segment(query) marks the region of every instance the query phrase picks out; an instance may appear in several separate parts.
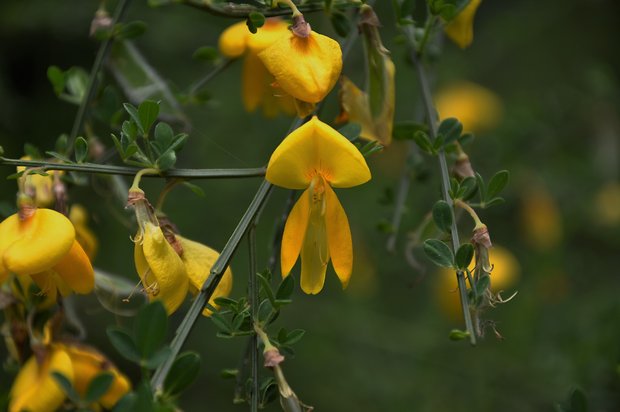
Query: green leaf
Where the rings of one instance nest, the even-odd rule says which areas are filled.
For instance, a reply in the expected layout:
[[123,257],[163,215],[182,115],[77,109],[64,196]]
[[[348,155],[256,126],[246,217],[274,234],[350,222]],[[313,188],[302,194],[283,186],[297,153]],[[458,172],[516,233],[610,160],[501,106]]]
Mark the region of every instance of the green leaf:
[[141,365],[148,369],[155,369],[160,366],[163,362],[171,356],[172,352],[169,346],[163,346],[158,351],[153,354],[147,359],[142,359]]
[[26,143],[24,145],[24,153],[32,159],[34,160],[42,158],[41,154],[38,148],[32,144]]
[[330,18],[333,27],[336,32],[342,37],[346,37],[351,30],[351,25],[348,18],[344,13],[337,11],[332,11]]
[[201,363],[200,356],[194,352],[184,352],[177,357],[172,365],[170,370],[164,382],[164,393],[169,396],[174,397],[178,395],[192,384],[198,376],[200,372]]
[[480,198],[483,202],[486,198],[487,200],[486,191],[486,186],[484,180],[480,174],[476,172],[475,176],[476,178],[478,190],[480,195]]
[[394,124],[392,135],[395,140],[413,140],[415,132],[421,131],[427,133],[428,129],[426,125],[419,123],[411,121],[402,121]]
[[174,150],[168,150],[160,156],[156,161],[157,167],[160,171],[165,171],[171,168],[175,165],[177,159],[176,154]]
[[220,314],[214,311],[210,317],[210,318],[217,328],[226,333],[232,333],[232,328],[230,324],[226,318]]
[[65,393],[73,402],[78,403],[80,399],[79,395],[73,386],[71,382],[66,376],[61,373],[56,371],[52,371],[52,375],[53,377]]
[[196,195],[203,198],[206,198],[206,194],[204,190],[199,186],[190,182],[185,181],[184,183],[183,181],[183,185],[188,188]]
[[458,140],[459,142],[462,146],[466,146],[472,143],[475,138],[473,134],[471,133],[465,133],[460,136]]
[[236,378],[239,374],[239,370],[237,369],[222,369],[220,373],[220,376],[225,379],[232,379]]
[[507,170],[503,170],[496,173],[490,180],[487,189],[487,193],[485,199],[489,200],[495,197],[504,189],[508,182],[509,178],[509,173]]
[[77,163],[82,163],[86,158],[88,154],[88,142],[82,137],[80,136],[76,138],[74,145],[74,150],[75,156]]
[[466,270],[470,264],[473,258],[474,254],[474,246],[470,243],[464,243],[458,249],[455,257],[455,261],[457,268],[461,269]]
[[120,399],[114,407],[113,412],[131,412],[135,411],[134,406],[137,400],[137,396],[134,392],[129,392]]
[[151,127],[157,118],[159,114],[159,103],[152,100],[145,100],[139,105],[138,109],[138,113],[141,125],[145,135],[148,135]]
[[200,60],[210,62],[214,61],[219,57],[219,53],[217,49],[213,47],[209,46],[204,46],[199,48],[193,53],[192,58],[196,60]]
[[434,263],[439,266],[446,267],[453,267],[454,258],[453,253],[449,246],[444,242],[437,239],[429,239],[424,241],[424,251],[428,258]]
[[54,91],[57,96],[60,96],[64,90],[66,81],[65,74],[56,66],[50,66],[47,71],[47,76],[49,80],[53,87]]
[[339,128],[338,132],[348,139],[349,141],[353,141],[358,139],[362,129],[360,123],[350,122],[345,125]]
[[140,352],[133,339],[125,330],[114,326],[109,326],[106,331],[108,338],[116,350],[124,357],[132,362],[139,363],[141,357]]
[[105,395],[111,386],[114,380],[114,375],[108,372],[99,373],[94,379],[92,379],[88,386],[84,400],[85,404],[91,404],[97,401],[104,395]]
[[452,209],[448,203],[443,200],[439,200],[434,204],[432,211],[433,218],[437,226],[441,231],[446,232],[450,232],[451,227],[453,220],[453,216]]
[[166,311],[161,301],[155,300],[142,308],[138,314],[134,321],[134,331],[136,340],[136,344],[143,359],[147,359],[152,356],[155,352],[163,343],[166,337],[168,325],[168,319]]
[[[145,134],[142,125],[138,111],[132,104],[128,103],[124,103],[123,106],[124,108],[130,116],[133,122],[143,136]],[[127,127],[130,127],[129,122],[123,124],[122,130],[126,133],[128,137],[133,137],[131,132],[125,130],[125,125],[127,124]]]
[[469,176],[461,181],[459,191],[459,198],[465,201],[469,200],[474,197],[477,192],[477,183],[474,177]]
[[162,152],[168,149],[172,144],[174,140],[174,133],[171,127],[167,123],[161,122],[156,125],[154,134],[157,144]]
[[286,300],[290,298],[294,290],[294,286],[295,284],[293,276],[286,276],[282,281],[279,286],[275,296],[276,300]]
[[116,25],[115,31],[115,35],[118,40],[121,40],[135,38],[141,35],[146,31],[147,27],[146,23],[142,21],[133,21],[135,22],[124,23],[120,23]]
[[455,118],[447,118],[441,122],[438,128],[438,133],[444,136],[444,144],[449,144],[457,140],[460,136],[463,128],[461,123]]
[[305,334],[305,330],[301,329],[295,329],[291,331],[286,333],[284,337],[281,340],[279,337],[279,342],[283,345],[291,345],[297,342],[302,339]]
[[460,330],[458,329],[453,329],[452,331],[451,329],[449,336],[450,340],[457,341],[465,340],[466,339],[470,337],[469,332]]
[[503,204],[505,201],[505,199],[500,197],[495,197],[484,203],[484,207],[485,209],[498,205]]
[[417,130],[413,135],[413,139],[416,144],[420,147],[420,149],[429,154],[434,154],[433,146],[427,133],[421,130]]
[[256,273],[256,275],[260,282],[263,290],[266,296],[270,302],[272,306],[276,307],[275,297],[271,288],[271,285],[269,281],[264,275],[260,273]]
[[61,134],[57,139],[55,145],[55,150],[60,153],[65,152],[68,146],[68,135],[66,134]]
[[66,83],[66,88],[67,90],[73,98],[71,101],[76,104],[79,104],[83,99],[86,92],[87,86],[89,80],[89,76],[84,69],[77,67],[73,67],[65,73]]
[[257,29],[263,26],[265,21],[265,17],[262,13],[256,12],[251,12],[248,16],[247,21],[246,19],[246,24],[251,33],[255,34],[257,31]]
[[74,163],[72,160],[65,156],[59,153],[52,151],[46,151],[45,153],[49,156],[53,157],[62,161],[69,164]]

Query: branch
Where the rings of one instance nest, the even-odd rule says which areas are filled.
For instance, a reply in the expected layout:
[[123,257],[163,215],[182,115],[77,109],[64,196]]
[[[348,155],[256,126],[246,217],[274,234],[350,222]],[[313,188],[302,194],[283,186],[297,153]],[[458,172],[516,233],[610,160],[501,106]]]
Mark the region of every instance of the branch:
[[[229,2],[220,4],[213,4],[210,2],[202,0],[177,0],[170,3],[180,3],[215,15],[232,18],[246,18],[252,13],[257,12],[262,14],[266,17],[282,16],[289,15],[292,13],[290,8],[269,8],[267,9],[246,4],[238,4]],[[325,10],[323,3],[311,3],[298,6],[299,11],[303,13],[308,12],[316,12]],[[340,2],[335,1],[333,7],[336,5],[343,7],[359,7],[360,3]]]
[[[36,168],[43,171],[54,170],[72,171],[89,173],[119,175],[135,176],[142,168],[86,163],[72,164],[25,160],[0,157],[0,164],[16,166],[23,166],[31,168]],[[153,177],[195,179],[239,178],[256,177],[261,177],[265,175],[265,168],[243,168],[241,169],[171,169],[161,173],[161,175],[145,175],[144,177]]]

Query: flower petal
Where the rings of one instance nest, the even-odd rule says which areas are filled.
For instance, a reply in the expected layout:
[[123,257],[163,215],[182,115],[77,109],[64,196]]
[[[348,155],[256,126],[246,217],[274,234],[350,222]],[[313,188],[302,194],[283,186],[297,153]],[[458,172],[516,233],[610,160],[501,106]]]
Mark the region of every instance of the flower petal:
[[310,212],[310,196],[309,189],[304,191],[289,214],[284,228],[281,246],[281,268],[282,276],[287,277],[299,257],[306,234]]
[[259,28],[256,33],[251,33],[246,29],[249,33],[247,40],[247,45],[251,52],[257,53],[265,49],[281,38],[290,36],[289,25],[287,22],[276,18],[271,18],[266,20],[263,26]]
[[321,121],[315,116],[309,121],[288,135],[272,154],[267,168],[266,179],[276,185],[292,189],[302,189],[308,187],[314,175],[321,174],[333,187],[351,187],[367,182],[371,177],[366,161],[357,148],[343,136],[334,129]]
[[267,94],[272,92],[270,84],[273,82],[273,77],[267,70],[256,54],[249,53],[246,57],[243,63],[242,83],[242,94],[245,111],[254,112]]
[[451,21],[444,27],[444,31],[449,38],[461,48],[465,48],[471,45],[473,38],[473,22],[476,11],[480,4],[481,0],[471,0],[463,10]]
[[344,288],[346,288],[350,279],[353,263],[352,239],[348,220],[345,212],[332,188],[327,185],[325,187],[325,194],[326,210],[325,217],[329,250],[333,267]]
[[134,258],[137,271],[150,300],[158,299],[162,301],[169,314],[173,313],[182,303],[188,291],[188,278],[182,260],[166,240],[161,229],[147,221],[142,245],[136,243],[134,250]]
[[[178,236],[177,237],[183,248],[183,254],[182,258],[189,280],[189,284],[190,292],[195,295],[199,292],[210,273],[211,268],[219,256],[219,253],[213,249],[203,244]],[[212,306],[217,307],[214,302],[217,297],[228,296],[232,289],[233,281],[232,272],[229,266],[225,272],[209,302]],[[212,312],[208,309],[204,309],[203,315],[210,316]]]
[[72,224],[64,215],[49,209],[37,209],[34,215],[21,222],[16,215],[9,216],[9,232],[15,233],[12,228],[15,224],[19,225],[19,236],[4,250],[3,259],[4,266],[9,270],[19,275],[28,275],[41,272],[57,264],[72,247],[75,237],[75,231]]
[[59,372],[73,382],[73,368],[68,354],[63,349],[54,349],[47,353],[42,364],[39,365],[34,355],[24,364],[16,378],[11,389],[9,411],[14,412],[30,411],[35,412],[54,412],[61,406],[65,398],[65,394],[53,376],[51,372]]
[[304,292],[308,294],[317,294],[322,290],[324,283],[327,266],[330,257],[329,255],[328,240],[325,217],[321,206],[322,202],[314,202],[310,210],[310,215],[301,251],[301,287]]
[[88,294],[94,289],[94,271],[89,258],[84,251],[78,242],[74,241],[71,249],[53,269],[68,286],[73,291],[80,294]]
[[20,221],[17,215],[14,214],[0,223],[0,284],[7,280],[9,273],[9,271],[3,263],[3,256],[6,249],[21,236],[20,231]]
[[279,39],[266,49],[258,54],[267,68],[274,76],[279,84],[287,93],[300,100],[312,103],[318,103],[329,93],[334,86],[340,74],[342,67],[342,54],[339,43],[328,37],[312,31],[308,38],[302,38],[290,33],[288,37]]
[[219,37],[218,44],[220,51],[223,55],[229,58],[235,58],[240,56],[245,52],[247,45],[249,35],[251,34],[244,20],[234,24],[225,29]]

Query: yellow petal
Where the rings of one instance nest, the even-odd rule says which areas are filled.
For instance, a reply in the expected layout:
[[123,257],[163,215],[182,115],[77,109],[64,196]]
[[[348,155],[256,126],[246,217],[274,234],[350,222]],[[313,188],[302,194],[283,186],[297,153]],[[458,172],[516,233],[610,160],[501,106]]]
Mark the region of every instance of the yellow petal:
[[333,187],[351,187],[367,182],[371,176],[365,160],[357,148],[343,136],[330,126],[322,122],[316,116],[286,137],[282,143],[278,146],[272,155],[267,168],[266,179],[276,185],[292,189],[303,189],[309,186],[314,175],[321,174]]
[[9,270],[19,275],[27,275],[41,272],[57,264],[72,247],[75,237],[75,231],[72,224],[64,215],[49,209],[37,209],[34,215],[21,222],[16,214],[9,217],[8,231],[14,234],[14,225],[18,225],[19,236],[4,250],[3,259],[4,266]]
[[281,268],[282,276],[287,277],[298,258],[304,241],[310,213],[310,196],[309,189],[304,191],[289,214],[284,228],[281,246]]
[[271,92],[271,88],[270,84],[273,82],[273,78],[267,70],[256,54],[251,53],[246,56],[243,65],[242,81],[243,79],[242,90],[243,102],[246,111],[251,112],[255,111],[266,95]]
[[451,21],[444,27],[444,31],[449,38],[461,48],[465,48],[471,45],[473,38],[473,22],[476,11],[480,4],[481,0],[471,0],[467,6]]
[[289,24],[281,19],[267,19],[262,27],[258,28],[257,33],[252,33],[247,30],[249,34],[247,38],[247,45],[251,52],[257,53],[265,49],[270,46],[276,41],[283,37],[287,37],[291,34],[288,28]]
[[127,378],[104,356],[95,349],[84,345],[62,345],[62,347],[69,355],[72,363],[74,374],[74,386],[76,390],[82,397],[86,395],[88,387],[93,379],[102,373],[108,373],[112,374],[113,378],[112,384],[108,390],[98,401],[107,409],[112,409],[119,399],[127,393],[131,389],[131,385]]
[[134,250],[134,258],[137,271],[150,300],[158,299],[162,301],[169,314],[173,313],[182,303],[188,291],[188,278],[182,260],[166,240],[161,229],[150,222],[146,222],[142,245],[136,243]]
[[20,237],[20,222],[17,215],[12,215],[0,223],[0,284],[8,279],[9,271],[5,266],[3,262],[3,256],[5,251],[14,241]]
[[349,282],[352,270],[353,260],[352,241],[349,223],[345,212],[332,188],[327,185],[325,187],[325,196],[326,210],[325,217],[329,250],[333,267],[344,288],[346,288]]
[[91,292],[94,287],[94,272],[90,260],[78,242],[74,241],[73,245],[69,252],[63,258],[58,264],[53,267],[53,270],[57,272],[60,277],[69,287],[73,291],[80,294],[87,294]]
[[[56,290],[54,290],[53,294],[43,294],[42,298],[39,291],[35,292],[34,297],[30,290],[32,283],[33,285],[35,275],[29,276],[15,276],[14,280],[11,283],[11,289],[13,296],[25,304],[28,302],[36,301],[37,303],[36,307],[40,309],[47,309],[53,306],[56,302]],[[44,290],[37,284],[39,290]]]
[[38,364],[34,356],[29,359],[23,366],[17,376],[10,393],[11,398],[9,408],[9,412],[21,412],[25,411],[36,412],[54,412],[61,406],[65,398],[65,394],[52,376],[52,372],[59,372],[73,382],[73,368],[68,354],[63,349],[54,349],[47,353],[42,364]]
[[70,208],[69,219],[73,223],[76,233],[76,239],[80,244],[92,262],[96,254],[98,247],[98,239],[88,226],[88,214],[85,208],[79,204],[75,204]]
[[437,110],[441,120],[455,116],[462,124],[465,132],[481,132],[495,127],[502,117],[502,103],[498,96],[490,90],[477,84],[466,82],[461,82],[449,86],[438,92],[435,99]]
[[273,74],[281,88],[287,93],[300,100],[312,103],[318,103],[329,93],[335,84],[340,74],[342,66],[342,53],[338,42],[328,37],[312,31],[308,38],[302,38],[291,33],[286,37],[279,39],[266,49],[258,54],[269,71]]
[[[190,282],[189,287],[191,293],[197,294],[210,274],[211,268],[219,256],[218,252],[203,244],[178,236],[177,237],[183,247],[183,254],[182,258]],[[232,272],[229,266],[225,272],[209,302],[212,306],[217,307],[213,301],[218,297],[228,296],[232,288],[233,281]],[[202,312],[206,316],[210,316],[211,311],[206,309]]]
[[246,51],[247,41],[250,32],[244,20],[232,25],[223,31],[219,38],[218,45],[221,53],[225,56],[231,58],[235,58],[240,56]]
[[324,212],[322,205],[323,201],[313,202],[310,208],[310,214],[306,231],[301,251],[301,287],[304,292],[308,294],[317,294],[322,290],[324,283],[327,266],[329,259],[328,237]]

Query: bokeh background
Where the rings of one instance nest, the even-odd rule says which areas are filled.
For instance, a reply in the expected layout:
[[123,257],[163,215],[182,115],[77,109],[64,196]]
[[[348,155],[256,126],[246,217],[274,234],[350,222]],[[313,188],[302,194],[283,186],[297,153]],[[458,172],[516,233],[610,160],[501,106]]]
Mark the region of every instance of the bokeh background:
[[[591,411],[620,411],[620,170],[620,94],[620,7],[612,0],[523,1],[483,2],[477,13],[474,44],[464,51],[445,40],[433,45],[439,52],[428,67],[436,91],[462,81],[475,82],[493,91],[501,101],[502,113],[494,126],[476,133],[476,140],[467,148],[475,169],[487,178],[503,168],[512,172],[504,204],[481,212],[494,242],[509,251],[519,264],[506,264],[512,280],[504,295],[518,291],[516,298],[486,315],[505,339],[498,339],[490,328],[476,347],[448,340],[449,330],[463,325],[444,303],[450,289],[419,250],[407,248],[411,235],[439,196],[438,168],[434,159],[425,158],[412,182],[395,250],[386,251],[385,221],[389,221],[408,143],[397,142],[369,160],[374,179],[368,184],[338,193],[351,221],[356,259],[350,287],[344,292],[330,268],[323,293],[312,297],[295,290],[294,303],[285,309],[275,325],[306,329],[306,336],[296,345],[297,355],[283,364],[288,380],[301,399],[321,411],[547,411],[566,399],[573,388],[583,388]],[[90,70],[98,45],[87,33],[98,1],[3,0],[0,4],[0,142],[7,157],[21,157],[25,142],[50,151],[59,135],[70,131],[77,107],[57,99],[46,77],[47,68],[54,64],[65,70],[75,65]],[[241,63],[237,62],[205,87],[211,97],[203,104],[182,107],[191,123],[189,140],[177,167],[218,168],[263,166],[288,129],[290,118],[265,119],[258,113],[244,113],[240,100]],[[194,51],[204,45],[216,46],[219,33],[232,22],[180,5],[151,9],[141,0],[130,5],[127,20],[144,20],[148,31],[133,42],[176,93],[181,93],[210,69],[208,64],[191,58]],[[221,249],[250,201],[260,179],[195,182],[207,193],[204,199],[181,187],[168,198],[166,210],[185,236]],[[248,406],[232,404],[233,381],[220,378],[222,368],[235,368],[245,345],[244,339],[227,340],[215,338],[216,328],[208,319],[200,319],[186,346],[203,354],[203,369],[199,379],[180,401],[183,410],[242,411]],[[135,281],[130,236],[134,230],[121,201],[93,185],[71,189],[71,201],[86,204],[101,245],[95,266]],[[382,37],[397,66],[396,121],[415,119],[419,114],[419,90],[405,48],[396,33],[390,1],[379,1],[376,9],[383,24]],[[134,379],[140,375],[109,346],[102,324],[130,324],[130,319],[108,313],[93,296],[77,300],[80,316],[89,332],[88,341],[100,347]],[[258,226],[259,268],[267,265],[274,221],[281,213],[288,193],[280,188],[272,195]],[[247,248],[244,242],[233,261],[235,298],[245,294],[248,270]],[[359,84],[363,81],[363,50],[358,42],[345,62],[344,72]],[[10,214],[15,194],[15,181],[0,181],[1,213]],[[307,16],[316,30],[336,37],[326,17],[320,13]],[[330,122],[338,113],[337,93],[331,93],[321,117]],[[106,146],[112,146],[109,127],[96,122],[94,132]],[[150,180],[144,187],[154,199],[163,183]],[[0,371],[0,391],[8,390],[13,377]],[[181,310],[171,318],[171,334],[185,312]],[[463,219],[462,238],[469,238],[470,223]],[[406,260],[410,253],[423,267],[414,267]],[[10,167],[0,166],[2,177],[14,173]],[[114,80],[106,70],[103,80],[114,85]]]

